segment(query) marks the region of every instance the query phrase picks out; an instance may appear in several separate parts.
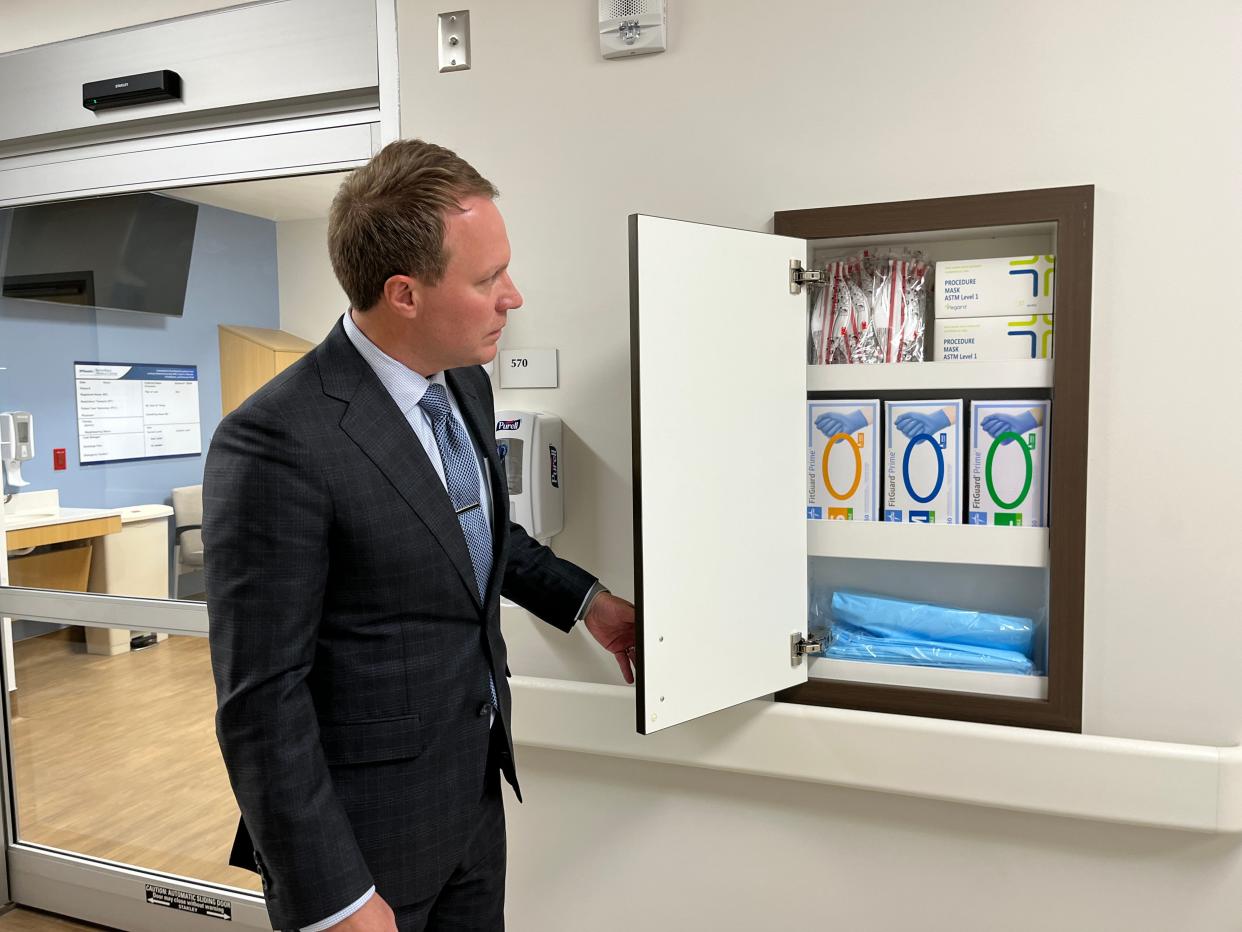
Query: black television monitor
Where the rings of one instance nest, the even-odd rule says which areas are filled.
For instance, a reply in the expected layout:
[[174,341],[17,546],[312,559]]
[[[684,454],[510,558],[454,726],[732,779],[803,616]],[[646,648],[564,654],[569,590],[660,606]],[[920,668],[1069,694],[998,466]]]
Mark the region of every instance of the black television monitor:
[[3,247],[2,293],[4,297],[182,316],[199,206],[157,194],[141,193],[19,207],[0,211],[0,234],[7,235]]

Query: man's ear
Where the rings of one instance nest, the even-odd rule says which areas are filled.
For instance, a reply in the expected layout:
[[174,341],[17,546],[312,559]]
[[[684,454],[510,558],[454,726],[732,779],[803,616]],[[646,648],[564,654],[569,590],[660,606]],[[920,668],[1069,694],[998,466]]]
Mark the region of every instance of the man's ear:
[[384,300],[398,316],[410,320],[415,319],[420,311],[422,302],[422,289],[417,279],[407,275],[392,275],[384,283]]

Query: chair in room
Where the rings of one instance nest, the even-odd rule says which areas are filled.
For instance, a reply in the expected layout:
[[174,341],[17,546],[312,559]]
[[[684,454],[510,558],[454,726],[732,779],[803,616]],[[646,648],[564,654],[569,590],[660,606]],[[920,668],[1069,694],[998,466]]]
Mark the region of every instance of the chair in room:
[[200,571],[204,567],[203,546],[201,531],[202,513],[202,484],[172,489],[172,503],[175,525],[173,599],[180,599],[180,580],[183,575]]

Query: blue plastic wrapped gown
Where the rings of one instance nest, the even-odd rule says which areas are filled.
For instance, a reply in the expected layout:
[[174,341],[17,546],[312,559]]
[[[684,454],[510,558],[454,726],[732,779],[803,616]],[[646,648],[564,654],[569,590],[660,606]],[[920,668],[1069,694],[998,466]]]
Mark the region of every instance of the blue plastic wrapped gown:
[[1035,666],[1028,657],[1016,651],[895,636],[883,637],[870,636],[843,626],[834,626],[831,631],[830,642],[822,654],[827,658],[1015,674],[1032,674]]
[[981,612],[846,591],[837,591],[832,596],[830,614],[833,633],[851,629],[855,633],[877,639],[895,639],[913,642],[932,642],[940,646],[964,645],[1015,653],[1030,661],[1036,625],[1032,619]]

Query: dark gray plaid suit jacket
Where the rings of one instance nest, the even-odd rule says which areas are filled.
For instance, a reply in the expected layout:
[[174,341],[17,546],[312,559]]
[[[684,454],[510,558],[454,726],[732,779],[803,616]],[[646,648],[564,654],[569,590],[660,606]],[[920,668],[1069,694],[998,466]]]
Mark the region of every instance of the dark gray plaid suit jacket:
[[505,736],[498,763],[516,791],[505,648],[499,624],[500,592],[559,628],[567,631],[595,578],[538,544],[508,518],[508,498],[494,443],[494,412],[490,381],[480,367],[445,373],[475,443],[485,454],[493,491],[495,561],[486,597],[480,605],[468,549],[444,487],[402,413],[338,324],[322,344],[257,392],[219,425],[205,467],[203,528],[212,661],[218,696],[217,735],[243,818],[230,862],[260,871],[274,928],[296,928],[321,920],[360,897],[372,883],[391,905],[401,905],[433,894],[458,862],[483,788],[489,741],[489,669],[500,694],[496,725]]

